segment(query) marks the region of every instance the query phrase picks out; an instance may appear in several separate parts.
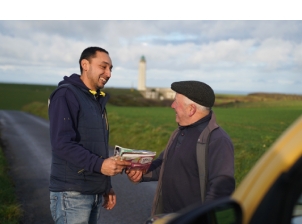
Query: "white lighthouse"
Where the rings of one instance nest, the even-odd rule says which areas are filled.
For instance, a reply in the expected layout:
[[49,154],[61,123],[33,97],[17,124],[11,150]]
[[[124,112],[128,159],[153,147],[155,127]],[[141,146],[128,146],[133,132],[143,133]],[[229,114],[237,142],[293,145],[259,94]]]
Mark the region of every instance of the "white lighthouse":
[[145,91],[146,89],[146,61],[144,56],[142,56],[140,62],[139,61],[139,66],[138,83],[138,88],[136,88],[140,91]]
[[144,56],[142,56],[139,63],[138,80],[138,85],[137,90],[142,94],[144,98],[151,99],[156,99],[160,100],[169,99],[173,100],[175,95],[175,93],[171,88],[167,88],[149,87],[147,89],[146,84],[146,61]]

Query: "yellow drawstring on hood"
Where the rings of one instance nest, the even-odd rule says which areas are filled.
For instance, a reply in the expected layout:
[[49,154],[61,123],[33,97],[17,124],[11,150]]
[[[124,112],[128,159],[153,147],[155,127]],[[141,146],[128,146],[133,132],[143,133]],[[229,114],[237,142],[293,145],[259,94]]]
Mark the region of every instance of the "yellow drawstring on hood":
[[[107,130],[109,130],[108,121],[106,111],[105,111],[103,115],[105,117],[106,125]],[[91,90],[88,91],[95,96],[97,95],[97,91]],[[100,91],[99,95],[103,97],[106,95],[104,92]]]
[[[95,96],[97,93],[97,91],[91,90],[88,91]],[[103,97],[106,95],[103,91],[100,91],[99,95]]]

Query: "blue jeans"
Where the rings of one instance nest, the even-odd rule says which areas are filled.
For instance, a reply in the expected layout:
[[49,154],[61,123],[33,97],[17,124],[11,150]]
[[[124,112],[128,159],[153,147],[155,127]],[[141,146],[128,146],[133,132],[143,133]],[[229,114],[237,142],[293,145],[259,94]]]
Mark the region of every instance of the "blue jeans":
[[97,224],[97,220],[99,219],[101,209],[102,195],[85,195],[78,192],[72,191],[67,191],[65,192],[50,192],[50,208],[52,217],[56,224]]

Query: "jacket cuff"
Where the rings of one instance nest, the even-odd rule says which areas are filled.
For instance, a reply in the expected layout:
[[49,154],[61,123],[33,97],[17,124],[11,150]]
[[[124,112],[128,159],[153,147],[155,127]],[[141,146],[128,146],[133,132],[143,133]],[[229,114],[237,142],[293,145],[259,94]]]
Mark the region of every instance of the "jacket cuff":
[[152,176],[152,172],[148,172],[150,173],[143,174],[141,182],[147,182],[151,181]]
[[98,158],[95,164],[94,168],[94,172],[101,173],[101,168],[104,161],[104,159],[102,158]]

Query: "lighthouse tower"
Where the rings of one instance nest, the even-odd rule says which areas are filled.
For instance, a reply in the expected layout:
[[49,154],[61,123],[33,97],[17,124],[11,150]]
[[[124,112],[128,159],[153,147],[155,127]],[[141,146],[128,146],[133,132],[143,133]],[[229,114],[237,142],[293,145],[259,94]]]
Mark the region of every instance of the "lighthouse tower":
[[138,88],[136,88],[140,91],[145,91],[146,89],[146,61],[144,56],[142,56],[140,62],[139,61],[139,66],[138,83]]

